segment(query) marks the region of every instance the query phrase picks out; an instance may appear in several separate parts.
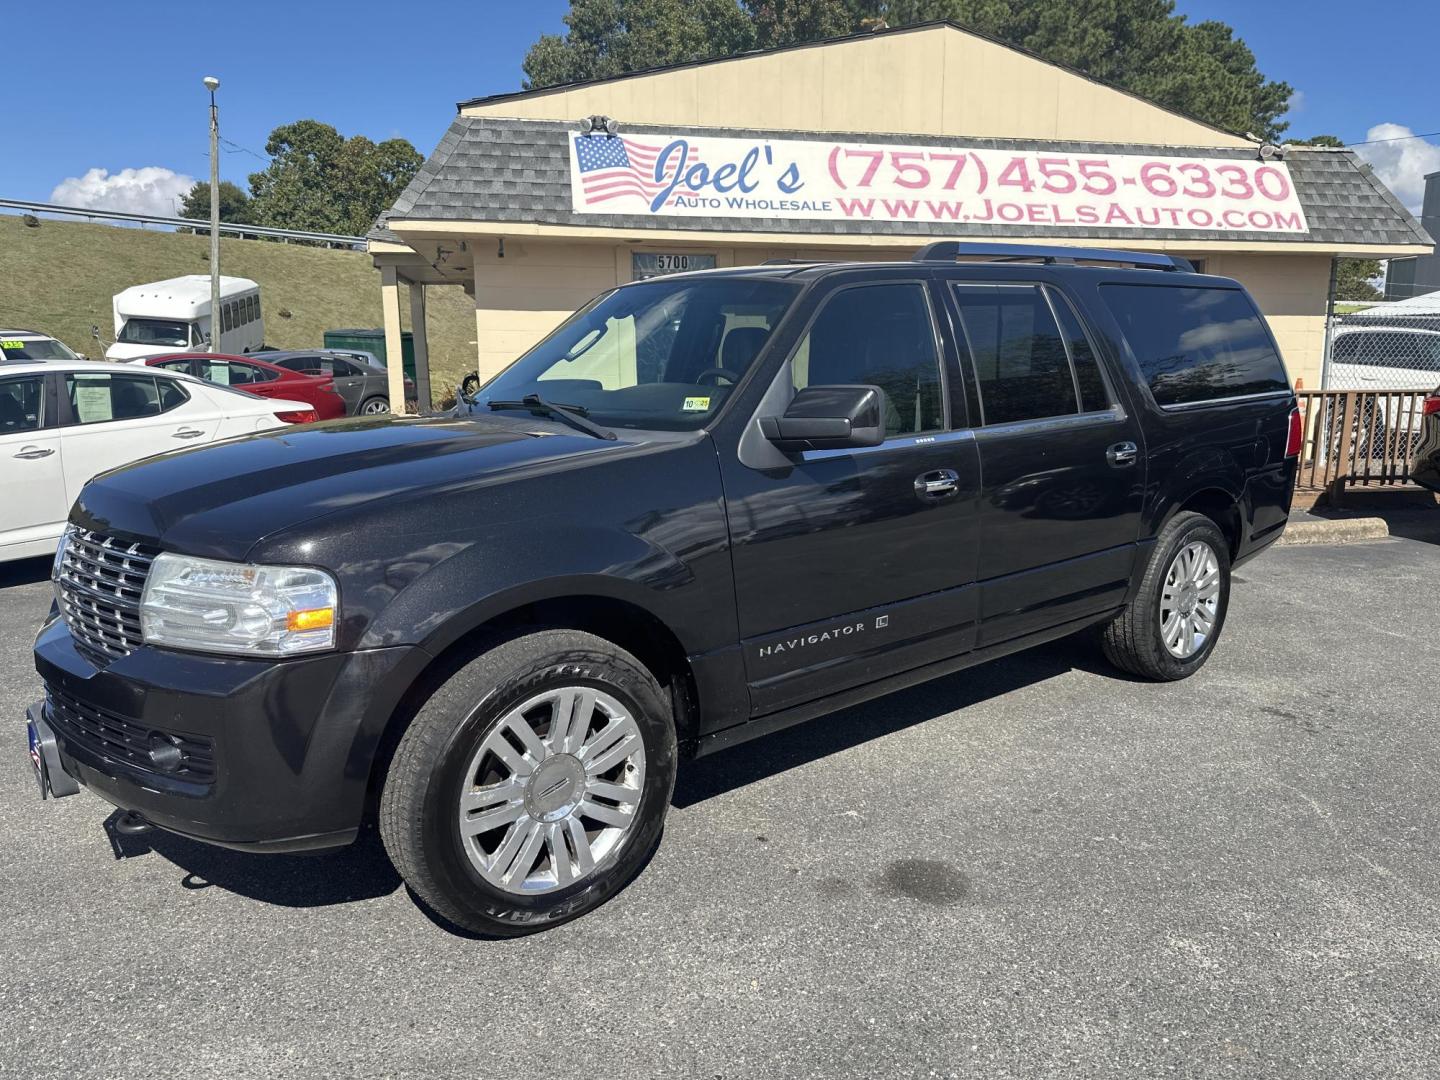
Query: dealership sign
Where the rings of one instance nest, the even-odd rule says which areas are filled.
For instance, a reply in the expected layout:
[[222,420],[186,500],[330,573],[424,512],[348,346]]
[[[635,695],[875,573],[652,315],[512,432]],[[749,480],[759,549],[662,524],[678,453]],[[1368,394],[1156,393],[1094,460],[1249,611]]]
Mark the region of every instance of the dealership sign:
[[1309,230],[1286,165],[1277,161],[1149,155],[997,150],[960,145],[912,146],[674,136],[646,133],[634,136],[581,135],[570,140],[572,205],[581,214],[874,221],[1043,227],[1237,231],[1301,235]]

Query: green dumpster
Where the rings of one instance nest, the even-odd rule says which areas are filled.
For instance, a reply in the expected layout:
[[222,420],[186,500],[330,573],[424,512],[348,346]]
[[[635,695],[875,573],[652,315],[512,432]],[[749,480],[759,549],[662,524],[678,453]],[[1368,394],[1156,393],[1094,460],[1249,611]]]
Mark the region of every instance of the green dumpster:
[[[334,329],[324,331],[323,339],[325,349],[360,350],[371,352],[383,365],[388,363],[384,329]],[[404,330],[402,334],[403,369],[406,376],[415,379],[415,362],[413,336],[412,331]]]

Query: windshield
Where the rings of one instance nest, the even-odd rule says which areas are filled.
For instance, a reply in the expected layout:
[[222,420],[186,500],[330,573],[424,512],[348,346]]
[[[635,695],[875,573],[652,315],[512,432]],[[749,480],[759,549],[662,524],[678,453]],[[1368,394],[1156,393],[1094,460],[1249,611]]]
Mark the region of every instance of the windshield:
[[144,318],[132,318],[127,320],[116,340],[120,343],[180,347],[189,346],[191,324],[187,322]]
[[613,428],[683,430],[701,427],[717,412],[797,295],[798,287],[787,282],[738,278],[676,278],[620,288],[603,296],[576,315],[480,390],[475,400],[482,406],[538,395],[555,404],[579,406],[598,424]]
[[0,355],[7,359],[24,360],[73,360],[79,358],[74,352],[57,340],[47,339],[0,339]]

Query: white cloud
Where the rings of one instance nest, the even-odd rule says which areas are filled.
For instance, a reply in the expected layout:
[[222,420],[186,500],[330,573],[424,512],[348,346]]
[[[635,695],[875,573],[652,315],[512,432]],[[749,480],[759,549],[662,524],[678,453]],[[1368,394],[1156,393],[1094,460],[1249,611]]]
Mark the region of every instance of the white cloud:
[[1286,110],[1287,114],[1303,112],[1306,107],[1307,103],[1307,97],[1303,90],[1295,89],[1292,93],[1287,102]]
[[1382,123],[1371,128],[1366,134],[1366,141],[1371,144],[1355,147],[1359,156],[1371,165],[1382,182],[1414,213],[1419,213],[1423,199],[1426,174],[1440,171],[1440,146],[1415,137],[1410,127],[1392,123]]
[[80,177],[68,177],[52,190],[50,201],[54,203],[96,209],[163,216],[178,216],[180,201],[195,183],[195,178],[162,167],[150,166],[137,169],[128,167],[113,174],[102,168],[92,168]]

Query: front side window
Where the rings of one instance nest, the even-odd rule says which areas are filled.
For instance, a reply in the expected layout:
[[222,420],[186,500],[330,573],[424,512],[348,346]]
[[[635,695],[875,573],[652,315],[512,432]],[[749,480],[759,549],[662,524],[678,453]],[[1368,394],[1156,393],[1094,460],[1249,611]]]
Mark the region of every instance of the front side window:
[[43,381],[40,377],[11,379],[0,381],[0,434],[39,430],[42,424]]
[[1156,403],[1163,407],[1252,394],[1285,391],[1290,388],[1286,372],[1258,311],[1244,292],[1225,288],[1106,284],[1100,290],[1138,362]]
[[[77,423],[84,424],[137,419],[157,415],[184,401],[183,391],[178,398],[172,393],[165,395],[163,403],[155,375],[78,372],[66,375],[66,389]],[[171,384],[173,380],[161,379],[163,383]]]
[[924,284],[906,282],[870,285],[843,289],[828,298],[792,357],[792,376],[797,390],[811,386],[868,384],[879,386],[886,395],[886,437],[937,431],[944,427],[943,394],[938,352]]
[[788,282],[727,277],[706,279],[658,279],[617,289],[583,309],[481,389],[475,400],[480,407],[503,402],[518,402],[533,393],[553,403],[577,406],[601,426],[659,430],[685,430],[700,427],[713,417],[749,367],[798,294],[798,286]]
[[1060,328],[1040,286],[1029,284],[956,284],[952,289],[960,312],[963,331],[979,387],[982,416],[986,426],[1070,415],[1080,412],[1075,379]]
[[131,318],[126,321],[117,339],[118,343],[173,347],[186,347],[190,342],[191,324],[187,322],[147,318]]

